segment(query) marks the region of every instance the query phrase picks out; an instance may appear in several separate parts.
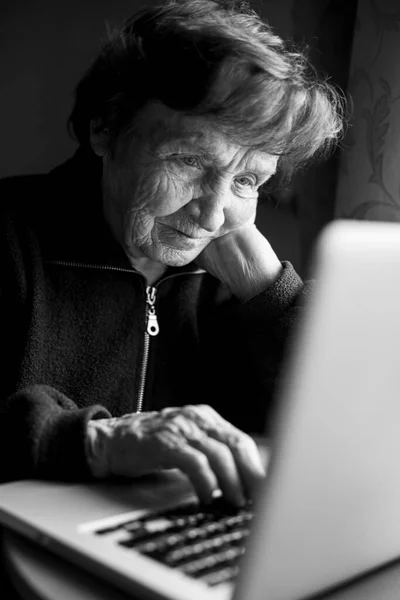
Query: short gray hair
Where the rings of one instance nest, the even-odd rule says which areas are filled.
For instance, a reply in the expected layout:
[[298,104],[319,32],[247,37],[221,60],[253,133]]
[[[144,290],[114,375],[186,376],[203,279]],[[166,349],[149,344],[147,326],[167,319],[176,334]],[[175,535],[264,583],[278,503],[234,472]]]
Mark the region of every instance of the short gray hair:
[[69,120],[70,131],[81,145],[89,145],[91,120],[95,120],[110,131],[114,138],[131,125],[136,111],[151,100],[156,100],[177,111],[210,117],[230,137],[241,143],[279,156],[278,169],[283,180],[289,179],[293,171],[316,155],[325,155],[335,146],[343,131],[345,101],[342,94],[325,79],[318,78],[302,51],[289,47],[246,3],[220,0],[171,0],[162,5],[146,8],[127,20],[121,29],[112,32],[98,57],[77,86],[75,104]]

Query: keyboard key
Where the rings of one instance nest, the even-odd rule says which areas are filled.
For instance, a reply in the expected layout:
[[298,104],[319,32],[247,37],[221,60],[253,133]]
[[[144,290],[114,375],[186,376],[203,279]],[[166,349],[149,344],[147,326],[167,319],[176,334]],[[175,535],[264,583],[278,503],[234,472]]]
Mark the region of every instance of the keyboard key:
[[134,549],[173,568],[178,568],[189,576],[200,578],[211,586],[233,580],[238,574],[238,563],[245,550],[245,542],[249,534],[253,515],[250,501],[246,506],[238,509],[221,498],[217,498],[211,505],[191,504],[150,515],[137,520],[130,520],[117,526],[100,529],[96,533],[100,535],[119,531],[127,537],[115,539],[117,543],[128,549]]
[[210,571],[227,563],[231,563],[244,554],[244,548],[230,548],[230,549],[194,560],[183,565],[179,568],[186,574],[194,576],[201,576],[202,572]]

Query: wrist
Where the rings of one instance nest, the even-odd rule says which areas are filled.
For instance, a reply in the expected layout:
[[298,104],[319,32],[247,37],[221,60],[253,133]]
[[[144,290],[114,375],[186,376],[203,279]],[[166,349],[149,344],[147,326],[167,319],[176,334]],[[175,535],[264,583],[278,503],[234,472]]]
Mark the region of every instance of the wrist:
[[91,474],[96,478],[102,479],[110,476],[111,472],[109,461],[109,449],[112,432],[116,418],[92,420],[87,422],[86,439],[86,457]]
[[236,279],[226,281],[225,283],[229,288],[232,294],[241,301],[244,302],[248,301],[257,296],[269,288],[279,277],[282,271],[282,266],[280,262],[274,271],[269,270],[268,272],[258,271],[256,268],[250,277],[247,271],[243,277],[238,276]]
[[234,295],[242,301],[247,301],[265,290],[277,280],[283,269],[282,264],[267,240],[255,227],[250,230],[242,231],[235,235],[219,240],[227,246],[221,251],[226,257],[221,279],[229,288]]

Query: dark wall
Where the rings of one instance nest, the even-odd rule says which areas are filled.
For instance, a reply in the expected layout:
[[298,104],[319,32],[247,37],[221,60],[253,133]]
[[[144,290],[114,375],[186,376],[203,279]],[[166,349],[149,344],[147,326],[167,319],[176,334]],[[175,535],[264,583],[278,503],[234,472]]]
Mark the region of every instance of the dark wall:
[[50,0],[11,0],[0,18],[0,48],[1,52],[0,101],[1,128],[0,149],[0,177],[25,172],[40,172],[49,170],[73,152],[75,145],[66,132],[66,123],[72,104],[73,90],[79,78],[90,64],[100,46],[105,30],[106,21],[117,24],[142,4],[137,0],[72,0],[55,2]]

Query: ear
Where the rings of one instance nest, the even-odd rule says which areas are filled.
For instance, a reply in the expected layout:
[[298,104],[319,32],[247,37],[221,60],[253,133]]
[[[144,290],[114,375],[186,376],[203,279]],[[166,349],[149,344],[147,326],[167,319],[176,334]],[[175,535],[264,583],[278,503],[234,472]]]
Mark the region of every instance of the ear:
[[92,120],[90,124],[90,143],[92,148],[94,152],[97,156],[102,157],[106,155],[109,150],[111,138],[110,131],[109,129],[105,128],[96,120]]

